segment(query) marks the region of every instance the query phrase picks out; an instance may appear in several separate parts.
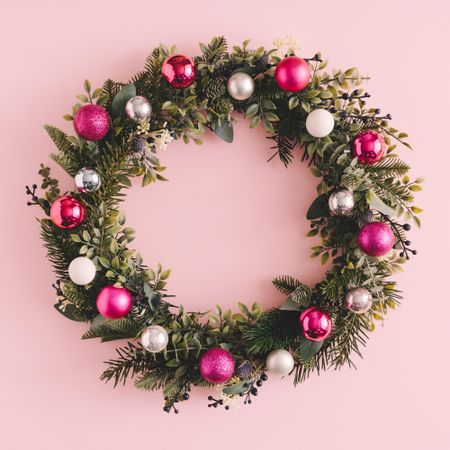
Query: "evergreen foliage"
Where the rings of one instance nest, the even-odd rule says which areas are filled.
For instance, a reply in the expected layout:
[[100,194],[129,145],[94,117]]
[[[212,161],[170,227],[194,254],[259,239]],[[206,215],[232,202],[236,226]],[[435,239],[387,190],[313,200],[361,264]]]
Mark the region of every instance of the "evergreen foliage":
[[[238,395],[249,398],[257,380],[265,379],[265,358],[270,351],[280,348],[289,350],[295,359],[294,384],[302,382],[312,373],[354,365],[354,356],[360,357],[369,333],[402,298],[392,278],[409,256],[405,227],[398,220],[411,220],[420,226],[419,208],[413,204],[415,192],[421,189],[422,178],[411,180],[407,174],[410,168],[395,154],[397,142],[409,147],[406,134],[390,127],[390,116],[366,105],[367,96],[362,87],[363,79],[355,68],[325,73],[326,63],[318,53],[309,59],[312,76],[311,83],[302,92],[292,93],[281,90],[273,79],[273,68],[285,55],[279,47],[267,51],[263,48],[249,49],[249,41],[229,49],[225,37],[217,37],[207,44],[200,44],[201,54],[195,58],[197,73],[196,82],[184,90],[174,89],[162,78],[161,67],[167,56],[176,53],[162,44],[149,55],[142,70],[127,83],[106,80],[102,88],[93,90],[87,80],[84,84],[85,91],[65,118],[69,121],[83,104],[96,102],[106,108],[111,117],[111,132],[100,142],[89,142],[50,126],[45,127],[57,150],[51,157],[72,177],[83,167],[92,167],[101,175],[102,188],[88,195],[76,194],[87,207],[87,221],[75,230],[58,229],[48,218],[40,219],[42,239],[57,278],[55,286],[58,298],[55,307],[65,318],[92,323],[90,329],[83,334],[83,339],[99,338],[102,342],[127,339],[127,343],[117,349],[117,356],[109,360],[101,379],[119,385],[132,378],[140,390],[163,390],[166,410],[178,411],[175,405],[187,399],[191,386],[209,386],[198,372],[198,358],[207,349],[219,346],[232,352],[238,366],[245,364],[251,373],[245,379],[236,375],[223,387],[224,399]],[[318,179],[317,196],[308,211],[311,227],[308,235],[317,239],[311,254],[330,266],[323,280],[310,288],[289,274],[275,278],[272,284],[287,297],[280,307],[263,312],[257,303],[250,308],[240,303],[237,314],[217,307],[216,313],[186,312],[183,307],[172,304],[165,287],[171,270],[147,267],[138,253],[129,247],[134,238],[134,230],[125,225],[125,218],[119,208],[134,177],[142,177],[142,185],[166,180],[157,156],[174,139],[201,144],[201,135],[207,128],[230,143],[233,136],[234,112],[242,113],[251,127],[264,126],[275,155],[288,167],[296,158],[309,164],[312,175]],[[370,208],[375,219],[389,222],[396,231],[396,250],[388,258],[367,258],[356,245],[355,236]],[[96,295],[105,284],[124,286],[133,294],[133,308],[125,318],[97,323]],[[386,157],[375,165],[360,165],[350,152],[351,142],[358,133],[368,129],[381,133],[387,145]],[[321,343],[306,340],[298,323],[299,313],[314,304],[332,315],[333,333]],[[336,126],[329,136],[317,140],[305,131],[306,116],[315,108],[325,108],[334,113]],[[166,351],[156,354],[149,354],[135,341],[149,324],[159,324],[168,331],[170,340]],[[39,205],[48,216],[50,205],[60,193],[58,180],[52,178],[48,167],[42,165],[40,171],[44,196],[35,195],[37,185],[27,189],[32,204]],[[376,300],[371,310],[363,315],[352,314],[342,307],[346,290],[356,286],[366,286]],[[91,258],[97,269],[97,276],[89,286],[75,286],[68,275],[68,264],[79,254]],[[227,94],[226,80],[237,69],[254,77],[256,89],[246,101],[236,101]],[[131,94],[148,97],[153,109],[152,120],[135,123],[125,118],[121,107]],[[355,200],[354,213],[349,217],[330,216],[326,202],[330,193],[342,188],[352,189]],[[210,399],[212,407],[223,403],[223,399]]]

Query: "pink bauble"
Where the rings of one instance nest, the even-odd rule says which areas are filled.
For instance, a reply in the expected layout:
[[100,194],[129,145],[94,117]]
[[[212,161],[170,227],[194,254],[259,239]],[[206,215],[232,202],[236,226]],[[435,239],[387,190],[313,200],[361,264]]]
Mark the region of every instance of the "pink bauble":
[[393,247],[395,243],[395,236],[390,226],[382,222],[372,222],[363,226],[358,233],[357,240],[359,246],[363,252],[370,256],[379,257],[388,253]]
[[77,199],[69,195],[64,195],[55,200],[52,205],[50,211],[50,217],[53,223],[60,228],[67,229],[73,228],[81,224],[85,217],[85,206]]
[[123,317],[128,314],[132,306],[132,297],[128,289],[121,287],[116,287],[112,285],[108,285],[101,289],[97,296],[96,303],[97,308],[101,315],[109,319],[117,319]]
[[234,374],[235,364],[233,357],[229,352],[221,348],[212,348],[204,353],[201,357],[199,363],[199,368],[201,376],[210,383],[219,384],[227,382]]
[[74,120],[74,126],[75,130],[79,136],[87,140],[93,141],[97,141],[105,137],[110,128],[110,118],[106,110],[101,106],[94,104],[88,104],[83,106],[75,113]]
[[332,323],[330,315],[316,307],[310,307],[301,313],[300,318],[300,323],[302,327],[304,337],[309,340],[316,341],[321,341],[327,338],[331,331],[332,327]]
[[364,131],[357,135],[357,136],[353,142],[353,156],[358,158],[358,162],[362,164],[373,164],[379,161],[384,155],[385,145],[383,137],[374,131],[368,130],[369,131]]
[[162,69],[162,74],[169,84],[175,88],[185,88],[191,85],[195,81],[196,72],[194,62],[190,57],[178,54],[169,57],[163,62]]
[[311,75],[309,65],[306,61],[299,57],[295,56],[289,56],[278,63],[275,73],[275,79],[280,88],[289,92],[297,92],[303,90],[309,83]]

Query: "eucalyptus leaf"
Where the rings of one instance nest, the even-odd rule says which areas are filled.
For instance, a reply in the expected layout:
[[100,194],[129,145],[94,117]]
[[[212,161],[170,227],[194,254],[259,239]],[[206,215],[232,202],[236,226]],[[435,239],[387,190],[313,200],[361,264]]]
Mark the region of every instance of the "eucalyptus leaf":
[[314,341],[301,337],[300,339],[300,343],[298,351],[299,356],[305,361],[306,361],[312,358],[320,349],[322,347],[323,341]]
[[127,101],[136,95],[136,86],[132,83],[125,86],[117,93],[112,102],[111,107],[112,112],[114,116],[119,117],[123,115],[124,111]]
[[306,216],[308,220],[311,220],[329,216],[328,201],[328,194],[322,194],[316,198],[310,206],[307,212]]
[[219,124],[217,121],[213,126],[213,129],[214,133],[226,142],[229,143],[233,142],[234,135],[233,130],[232,124],[228,121],[223,121]]

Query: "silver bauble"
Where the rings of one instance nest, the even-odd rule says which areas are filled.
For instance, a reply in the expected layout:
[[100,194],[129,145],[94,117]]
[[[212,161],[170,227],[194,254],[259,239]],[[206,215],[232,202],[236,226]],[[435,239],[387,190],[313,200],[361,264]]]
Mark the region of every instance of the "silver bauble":
[[132,120],[138,122],[150,118],[152,112],[152,108],[150,102],[144,97],[140,96],[136,96],[129,99],[125,107],[125,111],[128,117]]
[[163,327],[156,325],[152,325],[144,330],[141,337],[141,343],[145,350],[152,353],[162,352],[167,346],[169,340],[167,331]]
[[294,366],[294,360],[290,352],[286,350],[282,349],[278,349],[273,351],[267,356],[266,361],[266,366],[268,371],[274,374],[284,376],[289,374],[293,370]]
[[86,168],[82,168],[75,176],[74,180],[75,184],[79,191],[84,193],[89,192],[93,192],[99,189],[101,185],[101,180],[99,175],[94,169]]
[[333,192],[328,199],[328,203],[329,209],[332,215],[349,215],[352,213],[354,206],[354,197],[352,192],[348,190],[344,189],[339,191]]
[[366,312],[371,308],[372,304],[372,296],[369,290],[363,287],[356,287],[349,290],[346,295],[345,300],[345,306],[351,311],[356,314],[362,314]]
[[228,92],[233,99],[242,101],[248,99],[253,93],[255,88],[255,84],[253,78],[249,75],[243,72],[237,72],[229,77],[227,84],[227,88]]

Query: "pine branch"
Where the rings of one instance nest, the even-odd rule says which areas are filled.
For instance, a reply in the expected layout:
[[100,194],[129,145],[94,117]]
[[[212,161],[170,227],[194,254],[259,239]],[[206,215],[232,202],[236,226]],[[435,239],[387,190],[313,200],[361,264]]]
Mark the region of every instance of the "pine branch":
[[280,292],[281,292],[285,294],[290,294],[295,291],[298,287],[302,285],[302,283],[296,279],[290,276],[286,275],[275,278],[272,282],[273,284]]
[[108,382],[112,380],[114,381],[114,388],[120,383],[125,384],[128,378],[132,378],[137,374],[143,372],[145,369],[145,364],[146,360],[145,355],[145,351],[141,348],[129,342],[126,346],[116,349],[118,356],[118,358],[105,361],[109,366],[103,373],[100,378],[103,381]]
[[41,228],[41,237],[44,242],[44,247],[46,248],[48,258],[53,267],[54,271],[61,280],[66,281],[70,281],[68,274],[68,265],[78,254],[78,248],[71,239],[68,231],[57,227],[48,219],[40,220]]
[[136,339],[142,329],[141,325],[135,321],[128,318],[119,318],[121,319],[109,320],[93,329],[87,331],[82,335],[82,339],[87,339],[100,338],[101,342],[105,342],[122,339]]

